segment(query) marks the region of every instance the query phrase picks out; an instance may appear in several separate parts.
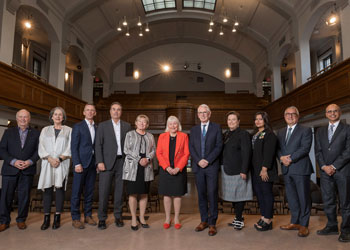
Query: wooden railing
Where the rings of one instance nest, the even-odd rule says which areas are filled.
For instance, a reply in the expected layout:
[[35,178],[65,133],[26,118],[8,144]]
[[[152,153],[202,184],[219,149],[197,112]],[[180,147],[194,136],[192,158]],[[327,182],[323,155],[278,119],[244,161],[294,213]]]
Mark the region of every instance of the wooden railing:
[[17,109],[25,108],[32,112],[43,115],[48,116],[49,112],[53,107],[60,106],[64,108],[67,114],[68,120],[72,123],[76,122],[82,119],[82,114],[85,102],[66,93],[29,75],[21,71],[15,69],[6,64],[0,62],[0,105]]
[[286,108],[290,106],[296,106],[301,114],[301,117],[314,113],[323,112],[327,104],[334,103],[339,105],[350,104],[350,58],[330,69],[294,90],[283,97],[267,105],[264,109],[270,116],[270,118],[273,124],[278,124],[283,122],[283,113]]

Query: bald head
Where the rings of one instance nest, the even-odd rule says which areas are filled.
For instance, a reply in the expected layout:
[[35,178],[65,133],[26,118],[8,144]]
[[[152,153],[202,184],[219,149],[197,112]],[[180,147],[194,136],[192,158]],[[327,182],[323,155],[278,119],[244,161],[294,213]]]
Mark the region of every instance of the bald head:
[[18,127],[19,127],[23,130],[25,130],[29,125],[31,117],[29,111],[28,111],[25,109],[20,109],[16,114],[16,119]]
[[329,105],[328,105],[325,112],[328,119],[330,123],[334,123],[340,120],[341,112],[341,111],[340,107],[336,104],[331,104]]

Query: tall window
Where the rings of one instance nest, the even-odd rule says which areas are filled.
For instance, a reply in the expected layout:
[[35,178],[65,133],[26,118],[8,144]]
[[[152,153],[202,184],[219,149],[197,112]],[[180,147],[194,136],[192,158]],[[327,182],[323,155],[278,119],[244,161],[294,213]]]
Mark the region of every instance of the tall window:
[[41,61],[35,58],[33,58],[33,73],[38,76],[41,76]]
[[205,10],[214,11],[215,10],[216,0],[183,0],[183,7],[186,8],[190,8],[201,9]]
[[332,64],[332,54],[331,54],[322,60],[323,68],[326,68]]
[[174,0],[142,0],[142,2],[144,9],[146,13],[152,12],[160,10],[172,9],[176,9],[176,1]]

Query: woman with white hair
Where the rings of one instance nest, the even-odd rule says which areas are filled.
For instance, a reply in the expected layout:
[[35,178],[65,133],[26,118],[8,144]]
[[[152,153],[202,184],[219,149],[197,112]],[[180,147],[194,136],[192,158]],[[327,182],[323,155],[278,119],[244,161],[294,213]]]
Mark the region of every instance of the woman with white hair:
[[159,163],[161,167],[159,171],[159,186],[158,190],[159,194],[164,196],[164,205],[166,218],[163,225],[164,229],[168,229],[171,225],[171,221],[170,217],[172,201],[173,201],[175,214],[174,221],[176,229],[180,229],[181,225],[179,217],[181,206],[181,198],[187,191],[187,178],[186,167],[190,153],[189,152],[189,143],[187,134],[180,132],[182,129],[180,122],[176,116],[170,116],[167,121],[165,133],[163,133],[159,136],[157,150],[156,152]]

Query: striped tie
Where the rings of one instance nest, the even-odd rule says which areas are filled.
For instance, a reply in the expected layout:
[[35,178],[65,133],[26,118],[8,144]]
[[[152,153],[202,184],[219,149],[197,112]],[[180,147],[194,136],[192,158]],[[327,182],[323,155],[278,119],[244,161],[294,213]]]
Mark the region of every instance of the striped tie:
[[334,129],[335,125],[333,124],[331,124],[329,129],[328,132],[328,136],[329,144],[331,141],[334,133]]

